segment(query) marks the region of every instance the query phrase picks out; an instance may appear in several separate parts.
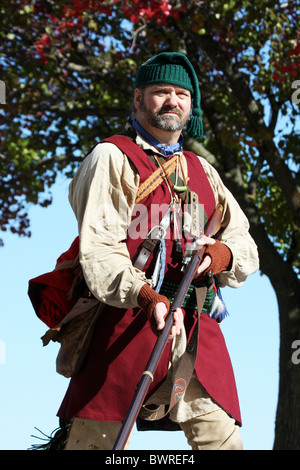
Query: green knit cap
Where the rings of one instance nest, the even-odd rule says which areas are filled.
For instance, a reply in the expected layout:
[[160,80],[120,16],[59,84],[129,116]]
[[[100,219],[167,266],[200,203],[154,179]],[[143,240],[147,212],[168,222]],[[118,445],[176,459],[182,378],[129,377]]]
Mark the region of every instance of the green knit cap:
[[156,83],[164,83],[179,86],[190,91],[192,95],[193,105],[192,115],[188,123],[187,133],[191,138],[200,139],[203,135],[203,126],[201,118],[201,113],[200,104],[201,98],[198,79],[192,65],[188,59],[184,54],[175,52],[171,53],[163,52],[149,59],[146,63],[139,67],[136,77],[135,84],[135,88]]

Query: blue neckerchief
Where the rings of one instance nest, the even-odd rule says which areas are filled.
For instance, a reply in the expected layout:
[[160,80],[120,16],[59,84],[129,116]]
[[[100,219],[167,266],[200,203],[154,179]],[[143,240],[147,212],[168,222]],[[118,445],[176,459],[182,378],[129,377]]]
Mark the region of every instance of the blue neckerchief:
[[182,149],[183,141],[183,136],[181,133],[179,140],[176,144],[170,145],[164,145],[162,144],[155,138],[143,128],[137,120],[133,120],[132,123],[133,128],[146,140],[153,146],[159,150],[166,158],[168,158],[173,155],[174,155],[174,153],[179,151]]

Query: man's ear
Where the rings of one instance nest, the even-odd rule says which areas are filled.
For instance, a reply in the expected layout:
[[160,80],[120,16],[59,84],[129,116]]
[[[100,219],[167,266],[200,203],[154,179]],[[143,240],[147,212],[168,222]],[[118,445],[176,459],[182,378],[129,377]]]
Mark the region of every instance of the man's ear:
[[134,103],[136,110],[138,110],[140,109],[140,105],[142,96],[141,90],[138,88],[137,87],[134,91]]

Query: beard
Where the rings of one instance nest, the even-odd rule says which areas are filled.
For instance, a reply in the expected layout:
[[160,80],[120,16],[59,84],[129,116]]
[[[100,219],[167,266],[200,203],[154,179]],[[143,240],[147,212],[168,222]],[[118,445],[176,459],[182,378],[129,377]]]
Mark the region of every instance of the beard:
[[[182,110],[168,106],[164,106],[157,110],[158,111],[153,111],[147,107],[143,99],[141,99],[140,107],[140,111],[144,119],[152,126],[158,129],[171,132],[182,130],[189,118],[189,116],[184,116]],[[175,113],[171,115],[166,113],[169,112]]]

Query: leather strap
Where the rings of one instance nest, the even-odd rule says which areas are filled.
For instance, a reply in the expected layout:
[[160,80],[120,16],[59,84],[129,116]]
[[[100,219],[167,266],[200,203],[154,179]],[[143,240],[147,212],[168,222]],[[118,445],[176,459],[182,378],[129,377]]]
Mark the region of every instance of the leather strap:
[[[165,177],[165,172],[168,176],[175,170],[177,162],[177,156],[175,155],[168,160],[163,166],[163,170],[159,167],[140,185],[137,192],[136,199],[135,203],[138,203],[148,195],[155,189],[163,182]],[[114,135],[102,141],[103,142],[109,142],[114,144],[124,153],[130,158],[132,154],[139,156],[139,158],[149,158],[149,157],[144,150],[128,137],[121,135]]]
[[165,179],[165,174],[169,175],[175,170],[177,161],[177,156],[175,155],[163,165],[163,170],[159,167],[155,170],[153,174],[144,181],[139,187],[137,193],[135,202],[138,203],[158,187]]
[[162,231],[167,230],[170,224],[172,213],[171,204],[167,211],[157,226],[152,228],[148,234],[147,238],[143,242],[139,250],[132,260],[134,266],[142,271],[151,254],[156,247],[162,236]]

